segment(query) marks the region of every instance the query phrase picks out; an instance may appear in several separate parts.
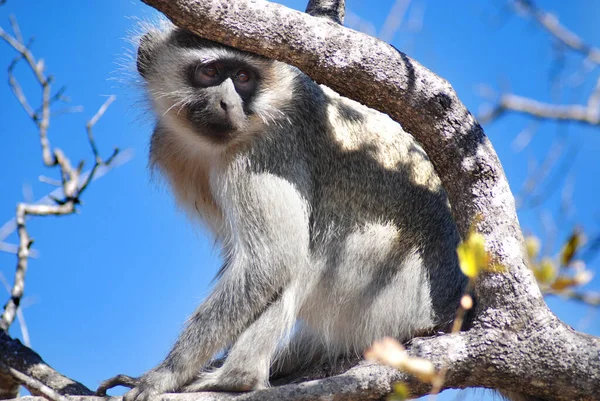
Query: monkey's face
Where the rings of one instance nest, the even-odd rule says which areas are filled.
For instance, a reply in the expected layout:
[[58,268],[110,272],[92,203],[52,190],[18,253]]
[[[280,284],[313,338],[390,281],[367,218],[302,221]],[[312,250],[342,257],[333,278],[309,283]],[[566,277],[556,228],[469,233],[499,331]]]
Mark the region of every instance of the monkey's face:
[[191,131],[195,135],[207,140],[214,144],[226,144],[250,131],[256,131],[257,125],[262,124],[265,119],[260,113],[260,109],[265,110],[265,102],[258,99],[269,78],[269,71],[273,70],[274,62],[257,56],[242,52],[198,37],[184,30],[174,28],[166,31],[150,31],[141,38],[137,55],[137,69],[146,82],[148,91],[158,118],[161,123],[178,131]]
[[196,90],[189,103],[185,106],[187,118],[198,132],[216,141],[226,141],[232,138],[236,133],[243,132],[247,129],[248,118],[252,111],[249,106],[255,96],[260,79],[258,72],[250,66],[235,59],[220,59],[215,61],[203,62],[189,66],[188,73],[189,84]]

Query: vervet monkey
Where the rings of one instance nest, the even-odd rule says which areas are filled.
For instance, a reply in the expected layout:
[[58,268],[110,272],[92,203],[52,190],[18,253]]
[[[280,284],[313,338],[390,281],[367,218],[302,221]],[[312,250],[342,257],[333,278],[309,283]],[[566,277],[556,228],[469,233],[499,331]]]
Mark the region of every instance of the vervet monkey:
[[[413,337],[449,330],[467,281],[459,269],[456,251],[459,237],[444,188],[420,145],[392,119],[319,85],[296,68],[200,38],[172,25],[146,32],[139,42],[137,65],[156,116],[156,126],[151,139],[150,161],[167,179],[179,204],[192,216],[198,216],[212,232],[221,249],[224,263],[212,292],[196,310],[165,360],[141,377],[139,385],[126,394],[125,401],[146,400],[152,395],[175,391],[245,391],[268,387],[270,372],[285,371],[319,361],[360,354],[376,340],[389,335],[403,342]],[[227,355],[221,367],[209,370],[210,361],[224,349]]]

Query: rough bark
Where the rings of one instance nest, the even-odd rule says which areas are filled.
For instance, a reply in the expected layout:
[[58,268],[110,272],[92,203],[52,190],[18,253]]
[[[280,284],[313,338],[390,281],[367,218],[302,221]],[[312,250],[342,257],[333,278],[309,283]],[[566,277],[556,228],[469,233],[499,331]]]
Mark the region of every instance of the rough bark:
[[[93,392],[80,383],[68,378],[61,374],[45,363],[41,357],[35,352],[22,344],[19,340],[10,338],[6,333],[0,331],[0,355],[2,355],[2,364],[8,366],[29,377],[44,384],[61,395],[91,395]],[[0,366],[0,379],[4,377],[9,378],[10,374],[7,372],[3,372]]]
[[20,386],[18,382],[14,380],[13,376],[7,373],[0,370],[0,400],[10,399],[18,397],[19,393]]
[[[514,205],[514,200],[497,156],[479,124],[460,101],[449,83],[396,49],[374,38],[343,27],[325,18],[317,18],[260,0],[143,0],[169,17],[174,23],[207,38],[295,65],[318,82],[325,84],[342,94],[388,114],[396,120],[422,144],[436,169],[450,198],[455,219],[462,235],[466,235],[474,224],[484,236],[494,262],[507,268],[503,273],[487,274],[478,280],[475,289],[478,302],[471,330],[457,334],[414,339],[408,352],[430,359],[439,368],[448,368],[444,388],[485,387],[509,390],[553,400],[595,400],[600,392],[600,340],[575,331],[558,320],[547,308],[536,283],[525,262],[523,240]],[[424,395],[430,390],[427,386],[393,369],[362,362],[340,375],[243,394],[209,393],[160,396],[165,400],[280,400],[362,400],[383,398],[396,380],[408,381],[413,395]]]

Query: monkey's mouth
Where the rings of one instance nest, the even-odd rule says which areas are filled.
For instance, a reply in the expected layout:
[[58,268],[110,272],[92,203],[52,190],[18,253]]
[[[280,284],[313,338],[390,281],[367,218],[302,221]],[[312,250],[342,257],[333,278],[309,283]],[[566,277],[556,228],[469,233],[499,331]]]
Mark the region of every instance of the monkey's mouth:
[[198,134],[204,137],[210,138],[211,140],[222,143],[222,142],[226,142],[232,139],[236,136],[237,128],[228,122],[222,122],[218,123],[212,122],[204,122],[202,123],[194,123],[194,125]]
[[188,119],[194,129],[199,135],[220,143],[229,141],[235,137],[237,132],[239,132],[240,128],[233,124],[231,120],[227,118],[203,115],[205,113],[198,113],[191,111],[187,113]]

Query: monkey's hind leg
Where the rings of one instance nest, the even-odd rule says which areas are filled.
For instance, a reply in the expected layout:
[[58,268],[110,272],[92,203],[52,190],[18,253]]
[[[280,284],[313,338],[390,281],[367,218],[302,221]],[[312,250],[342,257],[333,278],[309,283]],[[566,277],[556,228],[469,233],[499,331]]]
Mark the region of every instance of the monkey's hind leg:
[[309,375],[312,377],[315,369],[320,369],[327,360],[327,354],[325,345],[321,337],[310,328],[302,323],[298,323],[290,341],[279,350],[271,366],[271,381],[277,386],[279,382],[288,383],[303,380],[304,376]]
[[269,386],[269,368],[280,339],[289,334],[296,320],[296,290],[291,286],[284,291],[281,297],[270,305],[257,320],[252,323],[238,338],[233,346],[229,351],[222,367],[209,371],[200,372],[196,380],[184,387],[183,391],[187,392],[210,391],[222,391],[237,392],[261,389]]

